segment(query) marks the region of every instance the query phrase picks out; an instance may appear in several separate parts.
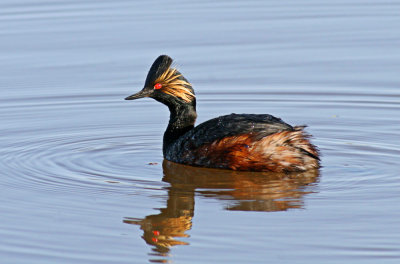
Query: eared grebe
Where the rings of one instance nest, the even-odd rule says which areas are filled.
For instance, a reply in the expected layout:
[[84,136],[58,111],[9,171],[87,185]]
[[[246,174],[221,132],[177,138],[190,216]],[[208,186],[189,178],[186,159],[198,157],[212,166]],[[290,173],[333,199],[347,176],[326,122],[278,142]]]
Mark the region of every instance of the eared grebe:
[[161,55],[155,60],[148,73],[143,90],[124,99],[132,100],[146,97],[150,97],[168,106],[170,113],[170,120],[163,138],[163,154],[165,159],[173,162],[195,166],[246,171],[265,171],[284,172],[303,171],[319,167],[319,161],[317,148],[309,142],[307,133],[303,131],[304,126],[297,126],[293,127],[280,119],[268,114],[233,114],[217,117],[194,127],[196,116],[196,100],[194,91],[191,85],[177,69],[171,67],[172,60],[169,56]]

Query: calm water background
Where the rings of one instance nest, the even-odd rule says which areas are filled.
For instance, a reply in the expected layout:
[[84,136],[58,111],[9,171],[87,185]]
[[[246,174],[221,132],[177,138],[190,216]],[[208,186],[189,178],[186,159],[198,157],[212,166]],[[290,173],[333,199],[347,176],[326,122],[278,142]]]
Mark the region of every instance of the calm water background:
[[[399,263],[400,259],[400,50],[400,1],[201,1],[55,1],[3,0],[0,5],[0,112],[1,128],[0,151],[0,263],[141,263],[169,261],[180,263]],[[321,150],[323,167],[319,172],[289,177],[195,169],[163,162],[161,151],[162,137],[169,115],[165,106],[149,99],[131,102],[123,101],[124,97],[141,89],[148,69],[154,59],[161,54],[171,55],[182,72],[193,84],[197,92],[199,123],[221,114],[238,113],[270,113],[292,124],[308,124],[314,142]]]

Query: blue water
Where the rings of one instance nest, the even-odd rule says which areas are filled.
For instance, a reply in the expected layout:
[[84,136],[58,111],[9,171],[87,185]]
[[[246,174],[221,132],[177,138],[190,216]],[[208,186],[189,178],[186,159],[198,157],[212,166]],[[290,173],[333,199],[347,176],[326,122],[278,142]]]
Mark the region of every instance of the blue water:
[[[0,145],[0,263],[146,263],[150,262],[203,263],[398,263],[400,259],[400,183],[399,179],[400,133],[400,30],[399,1],[271,1],[208,1],[198,2],[176,1],[18,1],[4,0],[0,5],[0,119],[2,123]],[[323,166],[320,171],[287,177],[262,173],[241,173],[193,168],[163,162],[161,147],[163,134],[169,115],[166,107],[150,99],[129,102],[122,99],[141,89],[150,64],[159,54],[167,54],[175,59],[175,64],[193,85],[197,96],[199,123],[219,115],[233,113],[270,113],[292,124],[307,124],[313,142],[321,149]]]

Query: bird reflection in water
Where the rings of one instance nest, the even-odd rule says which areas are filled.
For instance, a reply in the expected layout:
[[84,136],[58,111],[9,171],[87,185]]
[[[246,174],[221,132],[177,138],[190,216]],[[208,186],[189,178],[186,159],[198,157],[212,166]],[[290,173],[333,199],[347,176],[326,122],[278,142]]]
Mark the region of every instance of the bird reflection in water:
[[[313,187],[318,180],[319,170],[314,170],[298,173],[291,173],[243,172],[193,167],[175,163],[164,160],[163,169],[164,174],[163,181],[169,183],[167,206],[161,209],[159,214],[149,215],[142,219],[126,217],[123,223],[139,225],[144,232],[142,237],[148,244],[153,246],[153,254],[166,257],[172,246],[189,244],[181,239],[190,236],[184,232],[191,230],[194,213],[195,195],[203,197],[213,198],[223,201],[226,210],[274,212],[303,207],[303,195],[313,192]],[[166,260],[152,260],[156,262],[166,262]]]

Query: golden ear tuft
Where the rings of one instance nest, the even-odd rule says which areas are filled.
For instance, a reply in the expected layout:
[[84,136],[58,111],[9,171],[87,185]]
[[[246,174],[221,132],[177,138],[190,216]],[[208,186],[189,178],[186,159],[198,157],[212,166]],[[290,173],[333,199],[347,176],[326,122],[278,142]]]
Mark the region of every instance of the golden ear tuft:
[[185,80],[180,78],[182,75],[179,73],[177,73],[177,70],[173,68],[170,68],[167,70],[156,79],[155,83],[162,83],[162,88],[159,90],[165,93],[179,98],[185,101],[186,102],[192,102],[195,97],[193,91],[187,87],[191,87],[191,84]]

